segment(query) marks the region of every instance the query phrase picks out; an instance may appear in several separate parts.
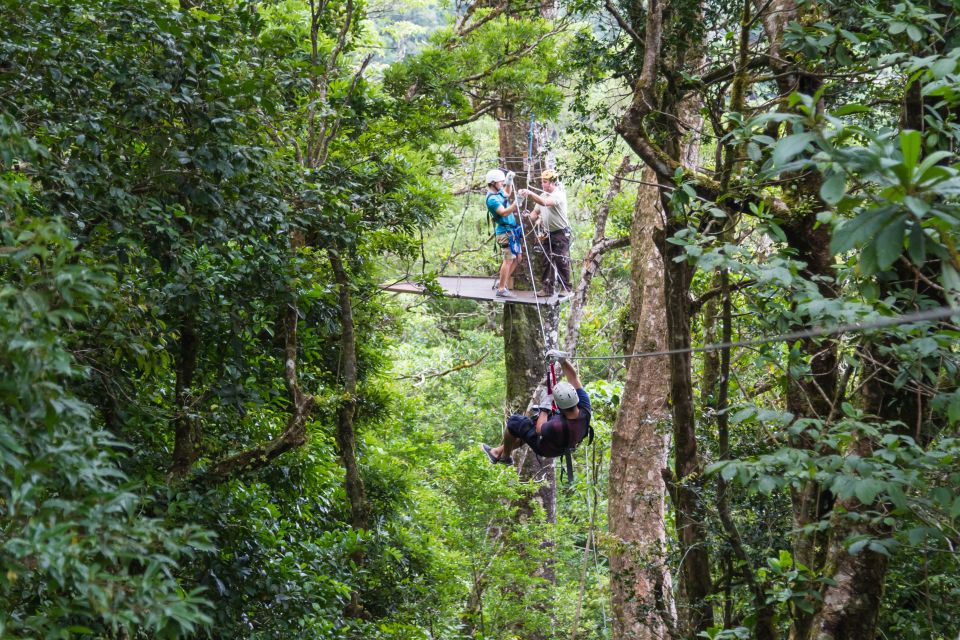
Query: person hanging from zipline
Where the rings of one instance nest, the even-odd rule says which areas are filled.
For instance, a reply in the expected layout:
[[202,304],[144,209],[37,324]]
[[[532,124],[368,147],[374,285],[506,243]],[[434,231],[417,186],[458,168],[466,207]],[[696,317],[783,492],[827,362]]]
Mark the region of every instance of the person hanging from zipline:
[[543,295],[547,297],[553,296],[558,279],[564,292],[569,292],[572,288],[570,260],[570,249],[571,231],[567,215],[567,201],[564,187],[559,183],[557,172],[548,168],[541,173],[542,194],[538,194],[528,189],[520,189],[517,194],[523,199],[528,197],[538,205],[534,212],[530,214],[530,219],[535,222],[539,219],[546,231],[545,237],[542,239],[544,252],[540,261],[542,266],[542,283]]
[[[513,464],[512,453],[526,443],[540,457],[554,458],[569,454],[588,434],[592,442],[593,431],[590,425],[592,410],[590,399],[583,387],[574,368],[562,351],[550,350],[547,355],[551,362],[559,362],[567,381],[558,382],[552,389],[552,398],[548,395],[541,399],[535,416],[536,422],[526,415],[512,415],[508,418],[501,445],[494,447],[484,444],[480,445],[492,464]],[[558,410],[553,412],[554,403]]]
[[487,210],[495,225],[495,236],[498,244],[501,248],[503,258],[496,286],[496,297],[512,297],[513,295],[509,289],[510,279],[520,260],[521,253],[522,231],[515,215],[519,209],[515,200],[511,205],[513,171],[506,174],[497,168],[486,173],[487,188],[486,201]]

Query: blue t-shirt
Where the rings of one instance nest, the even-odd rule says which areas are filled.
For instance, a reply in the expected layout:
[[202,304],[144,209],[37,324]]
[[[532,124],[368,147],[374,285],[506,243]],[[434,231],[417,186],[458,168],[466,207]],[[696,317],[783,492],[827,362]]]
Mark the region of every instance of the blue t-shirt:
[[509,201],[505,193],[501,190],[496,193],[487,192],[486,204],[489,213],[496,225],[495,231],[496,235],[501,235],[507,233],[513,228],[517,226],[516,220],[513,213],[503,217],[496,213],[499,207],[506,208],[510,206]]

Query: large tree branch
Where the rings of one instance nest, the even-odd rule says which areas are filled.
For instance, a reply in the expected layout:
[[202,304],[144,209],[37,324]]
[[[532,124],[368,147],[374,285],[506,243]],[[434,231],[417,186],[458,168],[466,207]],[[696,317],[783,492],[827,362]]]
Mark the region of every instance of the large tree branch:
[[479,118],[493,110],[498,104],[496,101],[491,101],[479,109],[475,110],[470,116],[450,122],[440,125],[436,128],[441,129],[448,129],[467,124],[478,120]]
[[295,304],[289,303],[284,316],[285,342],[284,378],[291,400],[291,414],[282,433],[270,441],[215,463],[204,473],[195,478],[194,483],[210,487],[231,479],[241,474],[250,472],[265,467],[282,454],[301,446],[306,442],[306,425],[316,401],[312,395],[302,393],[298,383],[297,366],[297,353],[298,349],[297,330],[299,311]]
[[367,529],[369,522],[369,514],[364,487],[356,459],[356,438],[354,430],[354,421],[357,403],[357,382],[358,378],[356,340],[350,281],[340,255],[337,251],[330,251],[329,259],[339,291],[341,330],[341,347],[340,368],[343,378],[344,392],[338,412],[338,421],[335,437],[342,462],[345,468],[345,486],[351,509],[351,524],[356,529]]
[[452,367],[442,371],[425,371],[420,373],[409,375],[399,376],[397,380],[418,378],[420,380],[412,386],[419,387],[429,378],[442,377],[461,370],[477,366],[483,362],[489,354],[485,353],[476,360],[472,362],[468,361],[464,361]]
[[469,26],[465,27],[466,21],[472,13],[472,11],[465,15],[463,19],[457,23],[454,30],[458,37],[457,39],[451,39],[447,45],[447,49],[452,49],[462,42],[463,38],[488,22],[505,13],[507,8],[505,4],[494,8],[489,14],[484,16]]
[[629,24],[613,4],[610,0],[605,0],[605,6],[607,10],[615,19],[621,28],[630,35],[630,36],[636,45],[640,46],[644,45],[644,41]]

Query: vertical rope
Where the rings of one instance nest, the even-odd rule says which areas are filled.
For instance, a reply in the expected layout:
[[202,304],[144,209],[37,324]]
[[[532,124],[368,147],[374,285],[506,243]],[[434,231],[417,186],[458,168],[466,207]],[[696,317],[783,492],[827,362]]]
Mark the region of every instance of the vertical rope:
[[[533,269],[528,244],[526,240],[526,231],[523,224],[523,217],[520,208],[521,201],[525,207],[525,198],[521,200],[518,197],[518,206],[517,217],[520,227],[523,250],[526,255],[534,297],[540,328],[544,346],[546,347],[548,343],[544,320],[542,316],[536,284],[536,279]],[[535,122],[535,116],[531,114],[528,136],[528,152],[526,161],[526,165],[528,172],[527,180],[529,184],[530,172],[532,165],[533,133],[533,129]]]

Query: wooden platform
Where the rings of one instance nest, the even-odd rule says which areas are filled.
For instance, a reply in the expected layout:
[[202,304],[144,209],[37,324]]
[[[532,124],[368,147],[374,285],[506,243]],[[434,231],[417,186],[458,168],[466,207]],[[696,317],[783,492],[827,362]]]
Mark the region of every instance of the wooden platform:
[[[495,296],[495,278],[470,276],[441,276],[436,279],[445,295],[449,297],[470,299],[480,301],[525,304],[556,304],[567,301],[572,297],[572,293],[556,294],[550,297],[541,296],[537,298],[532,291],[511,291],[514,296],[506,298]],[[425,293],[424,287],[412,282],[401,282],[394,284],[381,286],[383,290],[399,293],[409,293],[421,295]]]

